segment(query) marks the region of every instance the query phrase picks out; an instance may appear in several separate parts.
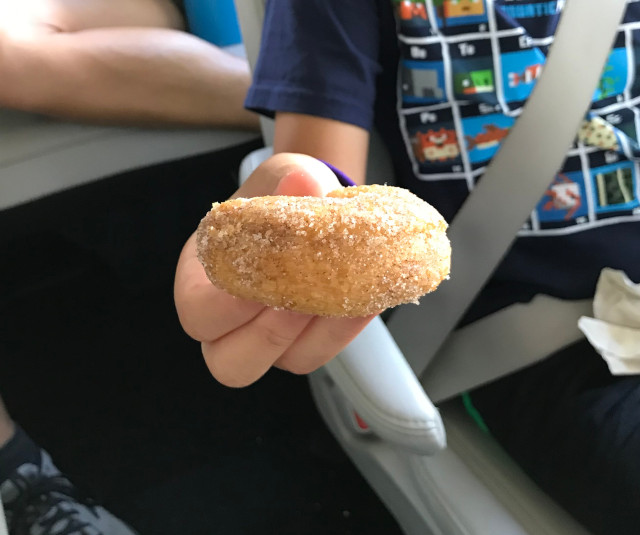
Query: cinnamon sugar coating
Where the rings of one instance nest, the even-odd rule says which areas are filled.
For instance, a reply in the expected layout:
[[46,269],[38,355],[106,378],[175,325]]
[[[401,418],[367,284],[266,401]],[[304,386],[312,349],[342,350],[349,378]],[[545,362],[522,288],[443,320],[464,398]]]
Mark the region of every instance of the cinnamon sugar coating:
[[435,209],[405,189],[388,186],[371,185],[338,189],[324,198],[277,196],[236,199],[214,204],[199,226],[197,232],[197,252],[208,277],[214,285],[237,297],[260,302],[267,305],[309,314],[350,317],[366,316],[403,303],[416,302],[421,296],[434,290],[449,275],[451,250],[446,234],[447,223]]

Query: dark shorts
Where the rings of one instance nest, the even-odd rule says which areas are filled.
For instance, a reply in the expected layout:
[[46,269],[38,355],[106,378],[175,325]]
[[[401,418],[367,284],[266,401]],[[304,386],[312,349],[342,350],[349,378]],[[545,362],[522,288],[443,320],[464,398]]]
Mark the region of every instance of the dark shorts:
[[637,535],[640,531],[640,376],[612,377],[602,359],[585,340],[563,350],[543,362],[472,392],[471,399],[493,435],[536,483],[594,533],[604,535]]

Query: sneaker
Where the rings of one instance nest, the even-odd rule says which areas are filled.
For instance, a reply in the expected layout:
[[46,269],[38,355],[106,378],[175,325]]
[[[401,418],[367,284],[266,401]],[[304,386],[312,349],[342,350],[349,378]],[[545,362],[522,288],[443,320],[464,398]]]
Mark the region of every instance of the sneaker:
[[[13,463],[0,463],[3,467],[13,465],[13,469],[6,473],[0,474],[0,491],[10,535],[136,535],[134,531],[113,515],[90,499],[82,495],[74,485],[56,468],[48,454],[34,443],[18,425],[14,436],[0,451],[0,460],[13,460]],[[22,463],[16,464],[19,453],[23,454]]]

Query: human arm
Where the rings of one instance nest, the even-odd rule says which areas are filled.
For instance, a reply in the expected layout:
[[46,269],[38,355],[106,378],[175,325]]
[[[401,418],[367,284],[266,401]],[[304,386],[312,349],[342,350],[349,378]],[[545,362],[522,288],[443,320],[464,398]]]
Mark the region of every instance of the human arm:
[[[213,286],[206,277],[202,266],[196,256],[195,234],[185,245],[178,264],[175,283],[175,301],[181,323],[188,334],[201,343],[205,361],[212,375],[223,384],[230,386],[244,386],[258,380],[272,365],[295,373],[309,373],[328,361],[347,345],[372,317],[352,319],[316,317],[275,310],[255,303],[235,298]],[[284,152],[285,148],[302,152],[331,163],[343,170],[357,182],[364,183],[368,137],[368,132],[358,127],[332,120],[297,114],[277,114],[274,147],[278,153],[262,164],[233,196],[240,197],[276,194],[321,196],[341,186],[328,168],[313,158]]]
[[360,185],[365,183],[366,171],[366,164],[369,141],[369,134],[367,130],[351,124],[331,119],[296,113],[280,112],[276,114],[274,141],[274,153],[287,152],[305,154],[309,155],[333,165],[345,173],[355,182]]
[[[239,387],[253,383],[273,366],[300,374],[311,372],[332,358],[358,334],[372,318],[328,318],[299,314],[267,307],[257,303],[235,298],[210,284],[196,255],[195,236],[191,236],[185,245],[179,259],[175,277],[174,298],[180,321],[187,334],[200,342],[205,361],[212,375],[220,382],[228,386]],[[307,156],[282,153],[272,157],[260,166],[234,195],[248,197],[273,194],[308,195],[321,196],[340,186],[332,171],[316,160]]]
[[[369,136],[368,129],[372,121],[377,50],[377,41],[370,27],[358,32],[343,32],[339,27],[362,19],[370,5],[365,2],[362,9],[354,3],[289,3],[282,1],[269,3],[262,49],[264,55],[257,68],[258,79],[250,94],[249,105],[253,109],[276,113],[276,127],[274,145],[275,155],[254,172],[236,195],[264,195],[276,192],[298,195],[321,195],[339,186],[333,174],[315,159],[287,154],[291,152],[303,153],[333,164],[359,183],[364,183]],[[202,343],[203,354],[212,374],[225,385],[241,386],[255,381],[273,365],[297,373],[311,372],[332,358],[352,340],[372,318],[336,319],[298,316],[234,299],[212,287],[195,256],[195,245],[193,236],[185,247],[177,269],[175,293],[179,316],[186,332]],[[312,38],[310,43],[289,47],[287,39],[297,39],[309,24],[322,28],[323,39]],[[293,158],[297,163],[299,172],[280,180],[286,174],[281,166]],[[309,58],[309,46],[318,53],[325,45],[330,48],[321,52],[322,58]],[[283,42],[282,27],[288,28],[284,33],[285,46],[280,50],[273,50],[271,44]],[[291,51],[301,52],[306,61],[285,57]],[[239,317],[227,314],[229,307],[240,307]],[[288,18],[297,15],[305,19],[303,26]],[[281,57],[281,61],[263,60],[272,54]],[[325,24],[320,24],[314,16],[322,12]],[[332,59],[336,53],[343,59],[338,66]],[[342,44],[337,41],[340,35],[348,41]],[[348,76],[337,76],[338,69]]]
[[248,63],[243,59],[235,57],[207,42],[181,30],[182,23],[174,6],[166,0],[88,0],[80,3],[63,0],[29,0],[15,7],[16,2],[0,1],[0,106],[72,119],[106,123],[143,124],[173,124],[258,129],[258,117],[243,108],[243,101],[251,81]]

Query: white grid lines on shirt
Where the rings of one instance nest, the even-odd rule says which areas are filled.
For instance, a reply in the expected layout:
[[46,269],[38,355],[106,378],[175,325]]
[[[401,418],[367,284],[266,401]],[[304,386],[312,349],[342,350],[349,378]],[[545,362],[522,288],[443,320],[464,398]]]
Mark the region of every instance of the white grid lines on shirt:
[[[501,51],[498,37],[496,35],[496,30],[497,26],[495,17],[494,4],[494,0],[486,0],[488,16],[489,28],[491,35],[491,43],[494,68],[494,86],[496,90],[496,97],[501,108],[506,116],[511,116],[511,109],[507,103],[504,94],[502,75]],[[496,80],[499,74],[501,78],[501,81]]]
[[[580,222],[574,225],[550,229],[540,229],[538,225],[529,229],[521,229],[518,233],[519,237],[553,236],[574,234],[574,233],[628,221],[637,221],[639,212],[636,208],[632,214],[621,215],[602,219],[597,219],[595,212],[595,206],[597,202],[596,193],[593,187],[592,169],[588,160],[588,155],[599,150],[579,143],[577,147],[568,152],[569,156],[579,156],[581,161],[581,172],[583,172],[588,215],[586,222]],[[631,163],[634,165],[636,176],[640,176],[640,168],[638,162],[635,161]],[[640,196],[640,180],[636,185],[636,194]]]
[[[640,199],[640,162],[636,161],[633,161],[634,168],[636,179],[636,190],[635,194],[637,199]],[[633,213],[640,213],[640,209],[636,209]]]
[[595,208],[595,201],[596,203],[595,193],[593,189],[591,174],[591,168],[589,160],[588,152],[582,142],[577,142],[577,150],[581,164],[581,169],[583,176],[583,181],[585,188],[585,193],[587,205],[587,215],[588,223],[592,223],[596,221]]
[[471,191],[474,186],[474,181],[471,172],[471,166],[464,136],[464,131],[460,115],[460,105],[453,95],[452,78],[452,67],[448,44],[442,42],[442,52],[444,68],[445,82],[445,88],[447,99],[450,103],[456,136],[463,166],[463,170],[467,183],[468,190]]
[[[399,127],[406,151],[408,159],[412,167],[414,176],[419,177],[419,165],[417,160],[414,156],[411,146],[412,146],[406,123],[406,115],[408,114],[403,113],[402,92],[401,84],[397,83],[396,86],[396,108]],[[402,68],[399,62],[396,76],[399,81],[401,76],[400,72]]]
[[536,230],[529,230],[523,229],[518,232],[518,237],[532,237],[551,236],[568,235],[614,224],[626,222],[638,222],[638,215],[621,215],[590,222],[573,225],[566,227],[562,227],[550,229]]
[[633,40],[632,31],[626,27],[624,31],[625,35],[625,42],[628,74],[627,75],[627,82],[623,93],[625,102],[631,101],[631,88],[635,79],[636,71],[635,59],[636,61],[635,52],[633,46]]
[[[495,20],[495,12],[488,9],[489,29],[486,31],[472,32],[455,35],[445,35],[440,32],[437,27],[431,26],[434,30],[434,35],[428,36],[416,37],[406,36],[402,34],[398,35],[399,40],[404,43],[410,45],[420,45],[437,44],[445,41],[450,44],[461,42],[494,38],[515,37],[526,34],[526,30],[521,27],[516,28],[498,29]],[[553,43],[554,35],[550,35],[546,37],[529,37],[532,46],[549,46]],[[631,31],[640,29],[640,21],[620,23],[619,30],[621,32]],[[494,4],[494,0],[487,0],[487,4]],[[434,16],[430,11],[429,13],[430,17]],[[429,1],[428,8],[432,5]],[[492,18],[494,23],[490,24]]]
[[[416,173],[415,177],[422,181],[426,181],[467,180],[467,174],[462,172],[449,172],[445,173]],[[582,154],[588,155],[602,150],[598,148],[583,145],[580,147],[573,147],[567,151],[567,158],[574,157],[578,157]],[[468,173],[474,180],[485,172],[489,162],[486,163],[488,164],[472,170]],[[550,179],[550,183],[553,178],[552,176]]]

